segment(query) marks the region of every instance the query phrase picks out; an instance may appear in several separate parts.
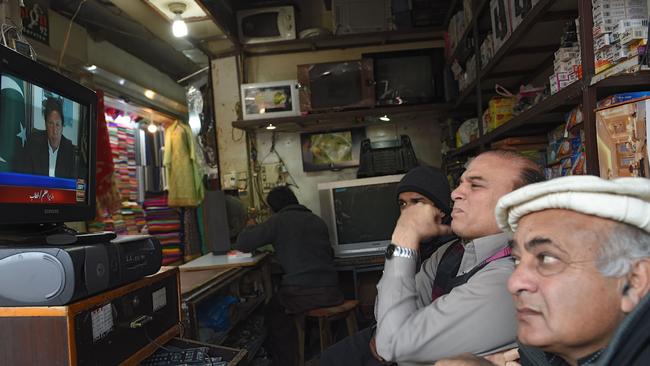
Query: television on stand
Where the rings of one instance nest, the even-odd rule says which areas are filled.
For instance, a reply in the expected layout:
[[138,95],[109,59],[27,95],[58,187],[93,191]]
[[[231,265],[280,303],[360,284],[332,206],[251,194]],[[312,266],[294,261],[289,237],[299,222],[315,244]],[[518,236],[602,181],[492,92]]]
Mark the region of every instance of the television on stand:
[[97,100],[96,93],[37,62],[5,47],[0,47],[0,242],[4,238],[14,238],[29,234],[42,235],[70,233],[63,226],[64,222],[92,220],[95,215],[95,155]]
[[398,184],[404,175],[398,174],[343,181],[323,183],[318,184],[321,214],[328,227],[333,248],[337,257],[375,255],[383,253],[386,247],[390,244],[392,233],[400,213],[397,201],[396,189]]

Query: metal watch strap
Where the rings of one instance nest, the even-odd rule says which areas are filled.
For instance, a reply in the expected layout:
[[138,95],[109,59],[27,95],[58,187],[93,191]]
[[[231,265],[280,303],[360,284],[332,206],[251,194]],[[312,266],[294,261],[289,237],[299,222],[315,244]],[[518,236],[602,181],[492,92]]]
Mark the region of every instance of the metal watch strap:
[[417,258],[418,254],[417,250],[412,249],[399,246],[400,245],[392,244],[396,247],[394,247],[393,255],[394,257],[413,258]]

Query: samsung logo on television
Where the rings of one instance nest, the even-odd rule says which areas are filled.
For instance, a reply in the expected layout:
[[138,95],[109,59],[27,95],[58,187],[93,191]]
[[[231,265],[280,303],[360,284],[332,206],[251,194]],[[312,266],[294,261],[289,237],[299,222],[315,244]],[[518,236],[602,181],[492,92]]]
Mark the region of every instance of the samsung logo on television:
[[383,244],[380,242],[374,242],[370,244],[372,245],[370,246],[379,246]]
[[45,214],[59,214],[59,209],[44,209],[43,212]]

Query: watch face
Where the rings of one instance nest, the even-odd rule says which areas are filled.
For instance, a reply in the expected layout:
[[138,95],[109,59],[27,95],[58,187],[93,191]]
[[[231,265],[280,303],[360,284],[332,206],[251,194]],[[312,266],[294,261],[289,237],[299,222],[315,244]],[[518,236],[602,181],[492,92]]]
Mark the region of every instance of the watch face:
[[387,259],[391,259],[393,256],[394,250],[395,252],[396,246],[393,244],[389,244],[386,249],[385,256]]

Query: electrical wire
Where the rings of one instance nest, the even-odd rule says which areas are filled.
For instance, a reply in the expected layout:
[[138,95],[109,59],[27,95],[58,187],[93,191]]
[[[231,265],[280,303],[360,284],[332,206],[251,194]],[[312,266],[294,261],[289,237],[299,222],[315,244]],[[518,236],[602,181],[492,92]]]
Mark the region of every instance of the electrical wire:
[[59,57],[57,65],[57,71],[60,72],[60,68],[63,60],[64,55],[66,51],[68,44],[71,31],[72,25],[80,10],[82,6],[87,0],[81,0],[77,7],[76,11],[75,12],[69,22],[64,41]]

